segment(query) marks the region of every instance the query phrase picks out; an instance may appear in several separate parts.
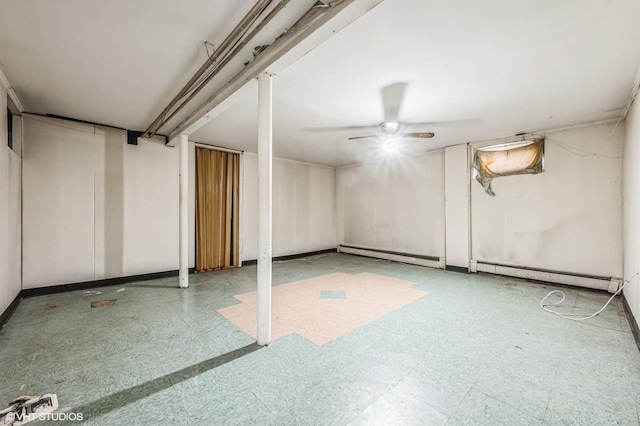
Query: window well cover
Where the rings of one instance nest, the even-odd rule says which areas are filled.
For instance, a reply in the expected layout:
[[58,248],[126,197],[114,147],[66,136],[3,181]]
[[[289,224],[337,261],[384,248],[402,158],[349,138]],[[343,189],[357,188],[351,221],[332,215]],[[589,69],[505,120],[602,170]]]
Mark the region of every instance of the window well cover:
[[537,174],[543,172],[544,139],[537,139],[514,144],[505,144],[488,147],[480,149],[476,149],[473,164],[474,169],[477,171],[476,175],[476,179],[484,188],[487,193],[493,196],[496,196],[491,187],[492,180],[497,177],[527,174]]

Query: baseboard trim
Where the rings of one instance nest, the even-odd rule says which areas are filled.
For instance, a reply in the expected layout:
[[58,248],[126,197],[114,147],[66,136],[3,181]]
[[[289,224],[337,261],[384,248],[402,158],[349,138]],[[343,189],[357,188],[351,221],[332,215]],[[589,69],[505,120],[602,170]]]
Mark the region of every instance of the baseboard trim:
[[624,309],[632,329],[632,333],[634,337],[636,344],[640,351],[640,329],[631,309],[627,301],[626,297],[623,292],[622,297]]
[[[89,289],[94,288],[127,284],[133,282],[146,281],[172,277],[176,277],[180,274],[178,270],[173,270],[161,272],[135,275],[98,280],[73,283],[52,286],[24,289],[20,292],[20,297],[25,298],[47,295],[79,290]],[[188,273],[192,274],[195,272],[194,268],[190,268]]]
[[401,252],[386,250],[373,248],[363,247],[348,245],[341,245],[338,247],[342,250],[343,248],[348,249],[352,249],[370,251],[374,252],[400,256],[410,257],[418,259],[429,260],[439,262],[440,258],[436,256],[430,256]]
[[445,269],[444,259],[436,256],[431,256],[385,250],[347,245],[340,245],[337,252],[349,254],[387,260],[427,267]]
[[446,265],[445,269],[448,271],[449,271],[468,274],[469,273],[469,269],[465,267],[456,266],[450,265]]
[[[296,259],[313,256],[332,253],[337,253],[339,249],[335,248],[326,249],[315,251],[296,254],[283,256],[273,257],[272,260],[273,262],[293,260]],[[257,259],[252,259],[250,260],[246,260],[241,262],[241,266],[251,266],[257,264]]]
[[2,329],[12,316],[15,312],[22,298],[20,292],[4,311],[0,316],[0,330]]

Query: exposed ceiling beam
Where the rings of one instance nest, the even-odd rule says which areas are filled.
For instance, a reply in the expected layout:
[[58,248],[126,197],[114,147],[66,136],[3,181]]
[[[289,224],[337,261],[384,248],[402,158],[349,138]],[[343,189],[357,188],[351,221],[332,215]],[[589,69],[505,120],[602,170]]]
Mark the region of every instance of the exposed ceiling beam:
[[[330,3],[318,2],[290,28],[262,51],[248,64],[226,84],[218,90],[199,106],[170,133],[169,144],[173,144],[173,140],[180,134],[191,134],[202,127],[219,114],[223,108],[231,103],[231,97],[268,68],[271,73],[280,72],[349,24],[382,2],[384,0],[338,0]],[[324,26],[330,21],[330,25]]]
[[282,0],[273,8],[269,14],[260,21],[262,15],[271,4],[271,0],[259,0],[214,52],[205,62],[191,79],[166,107],[145,131],[145,137],[153,136],[156,132],[206,86],[211,79],[235,57],[238,53],[265,25],[269,23],[290,0]]
[[7,91],[9,97],[13,103],[20,113],[24,112],[23,106],[16,94],[13,88],[4,74],[0,68],[0,83],[4,86]]

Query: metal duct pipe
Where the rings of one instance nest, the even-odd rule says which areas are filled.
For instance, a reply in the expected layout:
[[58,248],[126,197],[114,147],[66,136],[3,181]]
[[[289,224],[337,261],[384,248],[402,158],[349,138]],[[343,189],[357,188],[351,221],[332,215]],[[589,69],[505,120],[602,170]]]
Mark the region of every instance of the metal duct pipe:
[[[218,50],[221,55],[226,55],[228,50],[237,42],[241,36],[256,20],[272,2],[272,0],[258,0],[255,4],[239,23],[225,39],[220,46]],[[165,116],[175,105],[175,104],[189,92],[200,78],[215,64],[209,56],[206,61],[188,82],[152,123],[144,132],[144,137],[152,137],[159,128]]]

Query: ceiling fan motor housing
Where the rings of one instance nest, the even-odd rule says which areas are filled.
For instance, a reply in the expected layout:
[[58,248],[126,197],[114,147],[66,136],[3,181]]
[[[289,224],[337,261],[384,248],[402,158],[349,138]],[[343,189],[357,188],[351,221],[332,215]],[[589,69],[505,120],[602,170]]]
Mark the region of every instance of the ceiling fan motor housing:
[[382,128],[383,133],[389,134],[393,134],[398,133],[400,129],[400,125],[398,122],[394,121],[388,121],[386,122],[382,122],[380,125],[381,130]]

